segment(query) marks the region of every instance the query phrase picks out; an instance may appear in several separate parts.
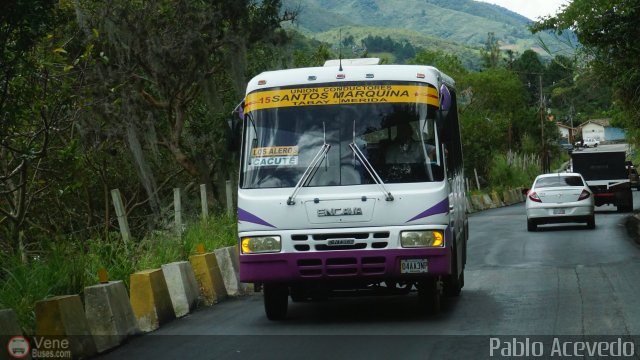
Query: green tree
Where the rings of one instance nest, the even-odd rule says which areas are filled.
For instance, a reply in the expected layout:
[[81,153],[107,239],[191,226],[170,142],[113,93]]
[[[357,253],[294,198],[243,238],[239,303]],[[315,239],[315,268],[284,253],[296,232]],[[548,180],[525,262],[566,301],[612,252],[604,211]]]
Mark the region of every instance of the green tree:
[[485,179],[489,172],[494,152],[505,152],[510,149],[518,148],[521,137],[535,126],[533,117],[527,111],[525,90],[517,75],[505,68],[492,68],[478,73],[470,73],[461,79],[459,86],[462,90],[460,113],[462,127],[463,149],[465,156],[465,165],[472,174],[474,167]]
[[[530,106],[537,106],[540,102],[540,80],[545,68],[536,52],[530,49],[523,52],[523,54],[512,63],[511,70],[518,74],[523,84],[525,84],[528,95],[527,98],[527,104]],[[544,76],[541,80],[544,81]]]
[[[219,165],[220,159],[226,158],[222,144],[226,116],[236,104],[224,100],[241,98],[245,80],[248,49],[253,45],[269,39],[284,20],[293,20],[295,14],[286,11],[280,15],[280,0],[269,0],[260,2],[231,0],[223,1],[154,0],[142,2],[114,0],[108,2],[78,1],[76,9],[80,26],[87,36],[86,41],[94,44],[95,66],[89,75],[95,86],[85,95],[99,100],[91,113],[84,118],[84,126],[94,134],[103,130],[95,124],[107,125],[117,136],[126,137],[136,160],[139,174],[150,198],[156,192],[147,157],[134,149],[152,149],[159,147],[169,152],[177,164],[196,181],[211,185],[223,182],[227,175]],[[213,186],[209,186],[213,200],[218,198]]]
[[486,69],[499,67],[502,55],[498,41],[495,36],[495,33],[489,32],[484,46],[481,50],[481,56],[483,61],[483,65]]
[[640,48],[637,43],[640,33],[637,20],[640,16],[640,7],[636,1],[616,0],[574,0],[563,8],[561,12],[554,16],[544,18],[533,26],[533,31],[541,31],[547,29],[551,29],[561,33],[567,29],[571,29],[575,32],[587,55],[590,60],[590,65],[599,76],[598,82],[611,84],[616,99],[623,114],[619,117],[623,126],[628,129],[631,141],[640,144],[640,99],[637,95],[637,90],[640,86]]
[[60,46],[70,37],[57,37],[53,30],[67,22],[70,12],[52,1],[13,1],[4,5],[0,17],[0,240],[0,250],[17,251],[19,243],[26,244],[25,232],[33,227],[47,231],[48,225],[34,214],[52,217],[44,208],[50,205],[48,195],[55,191],[59,172],[65,165],[56,162],[58,154],[66,145],[59,136],[70,129],[77,100],[71,96],[77,84],[69,72],[72,55]]

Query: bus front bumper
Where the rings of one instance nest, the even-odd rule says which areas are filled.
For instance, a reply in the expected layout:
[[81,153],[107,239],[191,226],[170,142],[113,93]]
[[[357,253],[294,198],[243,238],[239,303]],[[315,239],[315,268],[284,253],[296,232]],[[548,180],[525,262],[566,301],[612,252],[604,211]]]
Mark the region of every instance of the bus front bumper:
[[298,253],[249,254],[240,254],[240,282],[299,282],[319,280],[374,279],[398,279],[430,276],[447,275],[451,273],[451,264],[450,247],[441,248],[412,248],[373,250],[326,251]]

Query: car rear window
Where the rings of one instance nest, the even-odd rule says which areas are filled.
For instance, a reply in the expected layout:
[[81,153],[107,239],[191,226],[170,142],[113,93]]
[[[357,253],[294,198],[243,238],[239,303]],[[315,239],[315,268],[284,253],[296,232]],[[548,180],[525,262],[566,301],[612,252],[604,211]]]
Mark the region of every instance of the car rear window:
[[549,177],[539,178],[536,182],[535,187],[538,188],[559,187],[570,186],[584,186],[582,179],[578,176],[558,176],[556,177]]

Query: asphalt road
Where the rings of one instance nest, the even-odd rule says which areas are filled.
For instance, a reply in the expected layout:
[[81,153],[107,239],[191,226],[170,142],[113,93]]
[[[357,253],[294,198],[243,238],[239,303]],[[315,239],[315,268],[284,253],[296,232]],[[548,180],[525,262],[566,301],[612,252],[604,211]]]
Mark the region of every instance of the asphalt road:
[[[436,315],[425,314],[419,308],[416,295],[381,297],[341,298],[312,303],[290,303],[288,320],[280,322],[270,322],[265,318],[260,294],[229,300],[170,323],[153,333],[131,339],[127,344],[105,355],[104,359],[282,359],[439,358],[490,358],[491,337],[500,336],[500,348],[495,350],[495,358],[509,341],[524,342],[533,335],[543,343],[546,356],[557,334],[562,342],[611,335],[603,339],[630,339],[636,343],[635,358],[640,358],[640,247],[627,236],[623,223],[627,215],[615,212],[613,207],[596,208],[596,230],[589,230],[582,224],[542,225],[539,232],[527,233],[524,204],[476,213],[470,217],[470,237],[465,286],[460,297],[451,299],[443,311]],[[635,208],[640,208],[640,193],[634,191]]]

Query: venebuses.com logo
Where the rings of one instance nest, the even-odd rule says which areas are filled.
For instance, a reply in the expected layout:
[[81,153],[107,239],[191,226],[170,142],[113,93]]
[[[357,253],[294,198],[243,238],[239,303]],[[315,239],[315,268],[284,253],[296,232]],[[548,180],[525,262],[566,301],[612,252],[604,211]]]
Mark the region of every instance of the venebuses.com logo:
[[27,337],[21,336],[15,336],[10,338],[6,346],[7,353],[12,357],[17,359],[21,359],[29,357],[40,359],[50,358],[54,359],[67,358],[71,358],[71,353],[69,341],[68,339],[52,338],[41,336],[35,336],[31,342]]

